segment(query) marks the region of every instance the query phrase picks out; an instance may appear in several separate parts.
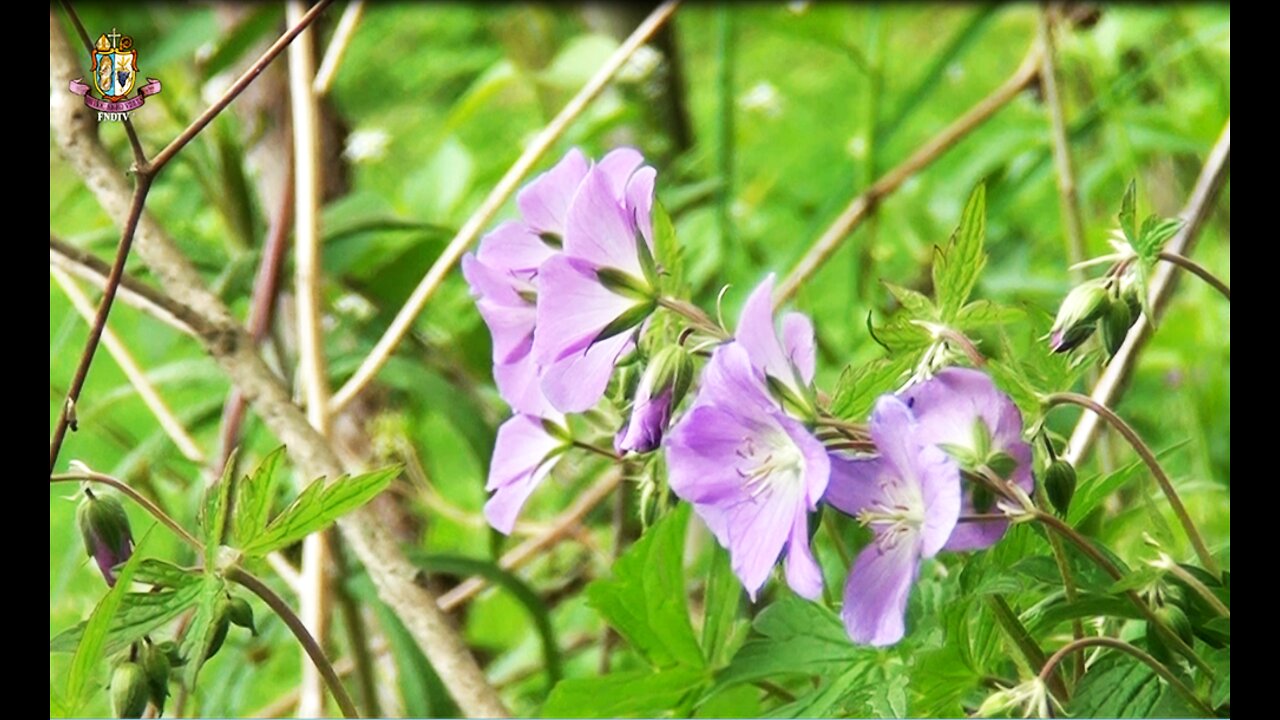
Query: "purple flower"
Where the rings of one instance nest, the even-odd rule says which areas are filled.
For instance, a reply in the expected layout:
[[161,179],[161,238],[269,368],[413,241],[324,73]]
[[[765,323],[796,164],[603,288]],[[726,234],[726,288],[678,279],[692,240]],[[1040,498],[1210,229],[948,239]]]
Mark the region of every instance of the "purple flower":
[[486,488],[493,493],[484,508],[486,518],[492,527],[505,534],[510,534],[520,511],[533,490],[548,476],[561,457],[568,444],[560,430],[550,431],[549,425],[558,426],[562,419],[558,416],[547,420],[531,415],[517,414],[503,423],[498,430]]
[[921,428],[907,405],[891,394],[879,398],[870,420],[870,433],[880,453],[874,457],[847,458],[832,454],[830,483],[824,500],[873,529],[875,538],[858,556],[846,582],[842,615],[849,634],[855,642],[887,646],[903,638],[906,604],[922,558],[936,555],[956,527],[961,505],[958,465],[943,452],[922,438]]
[[[643,160],[637,151],[621,148],[610,153],[586,172],[564,211],[563,252],[547,260],[540,268],[533,355],[541,368],[542,390],[552,405],[563,413],[589,410],[602,396],[618,359],[633,347],[638,328],[654,307],[650,266],[652,255],[651,212],[655,171],[649,166],[637,168]],[[556,217],[559,206],[548,200],[539,203],[549,222]],[[570,175],[557,180],[556,189],[563,192]]]
[[771,385],[812,409],[812,401],[810,388],[815,372],[815,354],[814,331],[811,321],[803,314],[796,312],[786,313],[782,319],[782,333],[780,339],[773,318],[773,286],[775,276],[771,273],[757,287],[748,298],[741,312],[735,338],[747,352],[753,365],[764,377],[774,379]]
[[800,423],[784,414],[764,387],[761,375],[744,345],[734,341],[717,349],[703,372],[702,385],[692,410],[683,416],[667,437],[666,452],[670,485],[677,496],[691,503],[721,544],[729,550],[732,568],[753,600],[781,554],[786,551],[786,575],[789,585],[800,595],[812,599],[820,595],[823,577],[809,546],[808,513],[813,510],[826,489],[830,465],[824,446]]
[[556,252],[527,227],[519,222],[506,222],[484,237],[476,254],[462,257],[462,271],[476,299],[477,307],[489,328],[492,337],[495,381],[502,397],[516,412],[542,416],[552,410],[541,392],[537,367],[531,354],[536,316],[537,273],[539,266]]
[[[974,460],[985,464],[1029,494],[1033,491],[1032,448],[1022,438],[1022,420],[1020,412],[1008,396],[998,390],[987,375],[977,370],[951,367],[941,370],[930,379],[900,392],[900,398],[910,406],[918,424],[920,441],[960,455],[983,455]],[[944,548],[954,551],[986,548],[998,541],[1007,530],[1008,520],[959,523]],[[966,482],[961,513],[966,514],[996,514],[995,499],[988,489]]]

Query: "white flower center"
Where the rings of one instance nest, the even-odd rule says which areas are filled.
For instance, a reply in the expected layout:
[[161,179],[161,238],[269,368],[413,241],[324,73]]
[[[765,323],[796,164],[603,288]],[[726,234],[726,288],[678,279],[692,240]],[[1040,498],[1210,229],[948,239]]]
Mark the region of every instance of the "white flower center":
[[798,485],[802,483],[805,466],[804,456],[791,437],[780,429],[744,437],[736,453],[741,460],[735,469],[752,499],[775,488]]
[[856,517],[863,526],[871,526],[876,530],[877,540],[886,549],[892,548],[905,539],[919,533],[925,522],[924,502],[919,490],[914,483],[902,478],[884,478],[879,481],[881,501],[862,510]]

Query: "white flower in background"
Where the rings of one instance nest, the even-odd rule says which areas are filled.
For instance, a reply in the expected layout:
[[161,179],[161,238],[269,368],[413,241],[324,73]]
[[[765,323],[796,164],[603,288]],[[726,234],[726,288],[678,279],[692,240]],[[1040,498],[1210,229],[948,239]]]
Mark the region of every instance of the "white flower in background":
[[757,112],[772,118],[782,114],[781,97],[775,86],[766,81],[761,81],[754,86],[739,98],[739,106],[744,110],[750,112]]
[[845,146],[846,151],[852,158],[859,159],[865,158],[867,151],[867,145],[866,138],[860,134],[851,138]]
[[641,45],[618,71],[617,76],[618,82],[631,83],[639,82],[649,77],[661,63],[663,59],[662,53],[648,45]]
[[811,4],[808,0],[793,0],[787,3],[787,9],[792,13],[796,15],[804,14],[809,8]]
[[201,99],[205,105],[211,105],[221,98],[231,86],[235,79],[235,75],[229,71],[225,71],[216,74],[209,78],[203,85],[200,91]]
[[376,308],[369,300],[355,293],[347,293],[340,296],[335,300],[334,309],[337,314],[353,318],[359,321],[366,321],[372,318],[376,312]]
[[385,130],[378,128],[356,130],[349,135],[342,155],[352,163],[358,164],[377,161],[385,157],[389,140],[389,135]]

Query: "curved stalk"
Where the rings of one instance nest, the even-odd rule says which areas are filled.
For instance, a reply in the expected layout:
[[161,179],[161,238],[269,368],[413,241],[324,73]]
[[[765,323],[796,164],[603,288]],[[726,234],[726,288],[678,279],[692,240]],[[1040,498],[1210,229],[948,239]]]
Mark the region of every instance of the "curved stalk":
[[1088,396],[1072,392],[1062,392],[1049,395],[1045,401],[1046,411],[1056,406],[1068,404],[1077,405],[1092,411],[1110,423],[1131,445],[1151,471],[1193,546],[1205,570],[1215,577],[1220,577],[1220,570],[1172,484],[1151,450],[1128,424],[1113,411]]
[[285,601],[263,582],[248,572],[240,568],[231,568],[225,574],[226,578],[248,589],[264,601],[285,623],[306,652],[324,680],[345,718],[359,718],[358,711],[325,653],[308,631],[306,627]]
[[1091,637],[1073,641],[1061,648],[1048,659],[1039,673],[1039,677],[1042,681],[1048,678],[1058,663],[1070,653],[1096,646],[1112,648],[1129,654],[1150,667],[1163,679],[1189,702],[1204,717],[1215,717],[1214,711],[1194,694],[1169,668],[1144,651],[1126,642],[1108,637]]
[[173,531],[178,537],[191,546],[199,554],[203,553],[204,547],[202,543],[190,534],[179,524],[150,500],[122,481],[110,476],[87,470],[54,475],[50,477],[49,483],[80,482],[91,482],[110,486],[128,497],[163,524]]
[[1182,268],[1202,279],[1230,301],[1230,289],[1228,285],[1214,275],[1206,268],[1187,257],[1173,252],[1163,251],[1158,254],[1159,259]]

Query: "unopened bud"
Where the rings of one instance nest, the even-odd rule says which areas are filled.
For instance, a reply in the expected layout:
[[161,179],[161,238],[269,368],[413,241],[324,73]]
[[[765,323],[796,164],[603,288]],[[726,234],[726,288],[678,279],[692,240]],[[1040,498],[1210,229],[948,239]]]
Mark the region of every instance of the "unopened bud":
[[144,646],[141,658],[141,663],[147,677],[149,694],[151,701],[157,708],[157,715],[162,715],[168,695],[168,685],[171,667],[171,663],[165,649],[147,642]]
[[141,718],[146,708],[150,695],[149,685],[146,673],[139,663],[131,661],[125,661],[116,666],[112,676],[110,687],[110,697],[113,714],[119,718]]
[[1102,339],[1109,356],[1113,356],[1117,353],[1124,342],[1135,317],[1126,301],[1118,298],[1113,302],[1111,302],[1101,320]]
[[615,439],[615,448],[619,453],[632,452],[650,452],[658,447],[674,410],[687,393],[692,381],[693,369],[692,359],[687,351],[679,345],[672,345],[663,348],[654,354],[644,372],[636,389],[631,416]]
[[1050,332],[1050,347],[1055,353],[1067,352],[1084,342],[1093,332],[1097,322],[1106,310],[1109,303],[1109,293],[1104,279],[1097,279],[1082,283],[1071,290],[1062,302]]
[[214,628],[204,659],[206,663],[211,658],[221,649],[227,635],[231,621],[231,602],[225,598],[218,603],[215,613]]
[[1051,462],[1045,472],[1044,480],[1045,488],[1049,499],[1054,508],[1062,515],[1066,515],[1077,485],[1077,476],[1073,465],[1065,459],[1059,458]]
[[[1193,629],[1185,612],[1178,605],[1171,603],[1166,603],[1154,609],[1155,615],[1184,643],[1190,646],[1194,638]],[[1154,623],[1148,623],[1146,634],[1147,644],[1151,655],[1164,664],[1169,664],[1174,661],[1175,655],[1171,650],[1166,639]]]
[[245,628],[250,630],[252,635],[256,636],[257,634],[254,622],[253,612],[249,603],[242,598],[233,596],[230,602],[230,609],[229,616],[232,623],[240,627]]
[[86,496],[77,509],[77,522],[88,554],[94,558],[108,585],[113,587],[116,581],[114,568],[129,559],[132,553],[133,543],[128,517],[122,504],[115,497],[107,495],[96,495],[87,491]]

